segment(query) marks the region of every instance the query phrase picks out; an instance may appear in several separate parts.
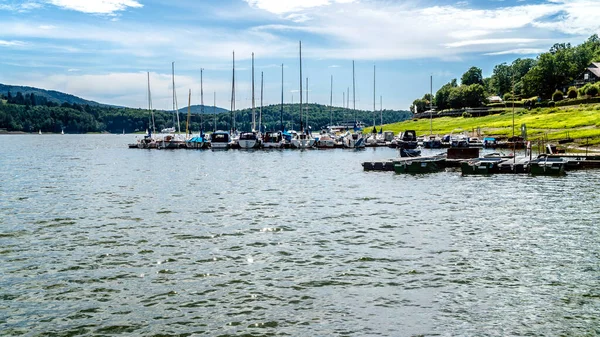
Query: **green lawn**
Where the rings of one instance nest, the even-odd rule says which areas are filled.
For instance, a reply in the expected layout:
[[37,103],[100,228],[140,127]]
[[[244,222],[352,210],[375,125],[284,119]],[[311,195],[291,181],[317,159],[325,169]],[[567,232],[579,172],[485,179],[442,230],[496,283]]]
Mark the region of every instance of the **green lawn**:
[[[539,108],[530,110],[516,109],[514,115],[515,134],[520,135],[521,124],[527,125],[528,138],[533,140],[547,137],[550,140],[557,140],[569,137],[575,139],[581,143],[585,143],[589,139],[589,144],[600,144],[600,104],[575,107],[555,108]],[[441,135],[466,132],[474,132],[479,128],[483,136],[512,137],[513,115],[512,109],[504,109],[500,113],[482,117],[447,117],[435,118],[431,120],[431,129],[433,134]],[[418,135],[426,135],[430,133],[430,119],[420,119],[385,125],[382,128],[397,133],[407,130],[416,130]],[[373,126],[364,128],[369,132]]]

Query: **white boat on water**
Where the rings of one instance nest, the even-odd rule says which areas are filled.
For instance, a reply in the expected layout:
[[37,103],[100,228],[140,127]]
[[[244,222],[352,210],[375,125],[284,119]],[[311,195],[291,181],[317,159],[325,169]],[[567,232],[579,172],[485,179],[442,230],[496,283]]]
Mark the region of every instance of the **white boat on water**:
[[365,139],[361,133],[353,133],[347,132],[342,138],[342,142],[344,147],[347,148],[363,148],[366,146],[365,141]]
[[316,141],[316,147],[319,148],[331,148],[335,147],[336,143],[334,136],[330,135],[327,131],[323,130]]
[[270,132],[266,132],[263,136],[262,143],[262,147],[266,149],[271,148],[283,148],[284,146],[284,139],[281,131],[268,131]]
[[260,141],[259,136],[257,132],[242,132],[239,137],[238,143],[240,148],[243,149],[249,149],[258,148],[260,144]]
[[291,147],[297,149],[305,149],[310,148],[314,146],[316,140],[308,134],[302,132],[298,132],[293,130],[292,130],[285,132],[289,138],[289,142]]

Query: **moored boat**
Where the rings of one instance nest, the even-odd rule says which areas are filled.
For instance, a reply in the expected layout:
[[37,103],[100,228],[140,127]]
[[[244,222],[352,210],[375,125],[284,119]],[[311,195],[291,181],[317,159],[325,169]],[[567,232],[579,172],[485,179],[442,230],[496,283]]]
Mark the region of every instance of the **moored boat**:
[[258,148],[260,144],[259,137],[257,133],[258,132],[242,132],[239,137],[238,143],[240,148],[243,149],[249,149]]
[[413,173],[411,174],[428,173],[437,172],[442,170],[446,167],[444,166],[445,158],[442,156],[436,156],[432,157],[423,157],[412,159],[403,160],[399,160],[394,162],[394,171],[399,174],[402,173]]
[[214,132],[210,135],[211,147],[212,149],[221,150],[225,150],[229,149],[231,140],[230,132],[219,130]]
[[531,175],[544,175],[557,176],[565,174],[565,169],[567,161],[562,158],[556,158],[545,156],[541,156],[536,159],[529,161],[529,170]]
[[487,175],[500,172],[499,164],[504,160],[507,158],[499,157],[484,157],[482,158],[475,158],[465,161],[461,161],[461,171],[463,175]]
[[284,144],[284,139],[281,131],[270,131],[263,134],[262,144],[263,148],[267,149],[272,148],[283,148]]

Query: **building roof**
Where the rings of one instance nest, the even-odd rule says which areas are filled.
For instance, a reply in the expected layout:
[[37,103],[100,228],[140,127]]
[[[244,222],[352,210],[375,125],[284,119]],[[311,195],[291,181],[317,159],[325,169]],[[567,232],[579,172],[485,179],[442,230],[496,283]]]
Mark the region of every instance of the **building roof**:
[[587,69],[591,72],[597,77],[600,78],[600,62],[593,62]]

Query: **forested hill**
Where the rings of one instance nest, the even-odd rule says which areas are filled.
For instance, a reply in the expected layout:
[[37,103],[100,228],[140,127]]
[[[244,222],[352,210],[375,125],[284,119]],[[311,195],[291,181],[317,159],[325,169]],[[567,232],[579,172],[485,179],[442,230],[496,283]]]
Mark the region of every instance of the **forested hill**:
[[[8,131],[35,132],[39,130],[46,132],[84,133],[93,132],[128,133],[144,131],[151,128],[151,115],[147,110],[85,104],[72,104],[65,102],[59,105],[50,101],[39,105],[40,97],[18,92],[10,100],[5,94],[0,95],[0,128]],[[379,124],[380,112],[360,111],[355,112],[337,107],[330,108],[319,104],[304,105],[303,121],[306,122],[307,112],[309,126],[315,131],[330,124],[330,119],[335,124],[345,121],[361,121],[370,126],[374,120]],[[214,114],[195,114],[191,117],[189,129],[195,133],[202,129],[206,131],[217,129],[228,130],[232,128],[232,117],[235,117],[235,128],[242,131],[251,129],[252,118],[250,109]],[[300,123],[299,104],[288,104],[283,106],[283,114],[280,105],[267,106],[262,109],[262,124],[265,129],[280,129],[282,119],[285,129],[299,129]],[[175,113],[155,110],[154,119],[157,132],[164,128],[176,126]],[[412,114],[407,111],[384,110],[381,114],[384,124],[402,121],[411,118]],[[186,114],[180,113],[181,131],[186,129]],[[256,109],[258,123],[260,109]]]
[[60,104],[64,103],[95,106],[107,106],[107,105],[92,101],[83,99],[79,97],[61,92],[25,86],[4,85],[0,83],[0,95],[8,96],[9,91],[13,97],[19,92],[24,96],[28,94],[33,94],[39,98],[44,99],[49,102]]
[[[205,106],[199,105],[192,105],[190,108],[191,114],[198,114],[202,113],[207,114],[222,113],[229,112],[229,110],[223,108],[203,105]],[[179,112],[183,114],[187,114],[188,110],[188,107],[184,107],[179,109]]]

